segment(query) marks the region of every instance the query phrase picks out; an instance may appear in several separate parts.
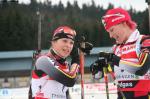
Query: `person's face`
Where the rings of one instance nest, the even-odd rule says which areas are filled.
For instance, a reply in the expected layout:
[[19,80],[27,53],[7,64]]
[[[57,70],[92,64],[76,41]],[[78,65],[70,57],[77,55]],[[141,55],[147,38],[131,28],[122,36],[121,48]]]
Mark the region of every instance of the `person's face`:
[[107,30],[109,33],[110,38],[114,38],[115,39],[117,44],[120,44],[124,43],[127,38],[126,37],[126,28],[125,30],[126,27],[124,23],[120,23],[120,24],[115,25],[111,27]]
[[74,41],[70,39],[66,38],[62,38],[55,41],[52,41],[52,46],[53,48],[60,56],[65,58],[70,55],[71,52],[74,44]]

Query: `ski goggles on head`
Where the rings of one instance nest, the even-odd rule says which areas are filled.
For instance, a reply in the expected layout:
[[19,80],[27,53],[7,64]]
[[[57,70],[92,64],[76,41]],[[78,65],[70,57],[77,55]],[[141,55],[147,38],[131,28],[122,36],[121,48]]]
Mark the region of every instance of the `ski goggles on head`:
[[75,35],[69,34],[70,33],[65,33],[62,31],[61,33],[57,33],[55,36],[54,35],[52,40],[57,40],[62,38],[66,38],[71,39],[74,41],[75,39]]
[[54,32],[52,40],[57,40],[61,38],[68,38],[74,40],[75,40],[76,33],[75,30],[74,30],[67,26],[62,26],[58,28],[54,31]]

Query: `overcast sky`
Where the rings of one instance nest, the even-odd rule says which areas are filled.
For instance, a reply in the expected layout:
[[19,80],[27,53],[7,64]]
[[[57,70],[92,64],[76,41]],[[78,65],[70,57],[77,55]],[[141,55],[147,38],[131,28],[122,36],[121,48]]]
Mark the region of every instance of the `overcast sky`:
[[[148,9],[148,6],[146,2],[145,1],[147,0],[94,0],[96,5],[99,5],[105,7],[103,8],[107,8],[108,4],[110,3],[114,4],[115,7],[120,7],[120,6],[126,9],[129,9],[131,6],[138,11],[142,11],[146,9],[147,7]],[[90,5],[91,4],[91,0],[61,0],[63,3],[65,7],[67,2],[67,1],[71,1],[70,2],[72,5],[74,1],[78,1],[78,5],[81,7],[83,3],[89,4]],[[52,5],[58,4],[60,0],[48,0],[52,2]],[[30,3],[30,0],[19,0],[20,3],[28,3],[26,4]],[[47,0],[36,0],[42,2]]]

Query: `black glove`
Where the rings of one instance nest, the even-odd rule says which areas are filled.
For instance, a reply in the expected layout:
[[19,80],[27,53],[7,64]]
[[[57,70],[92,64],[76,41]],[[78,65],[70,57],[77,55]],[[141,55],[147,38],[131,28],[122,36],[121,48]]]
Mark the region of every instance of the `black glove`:
[[90,43],[88,42],[84,42],[83,41],[84,45],[83,47],[81,42],[79,45],[79,49],[84,52],[84,53],[89,54],[93,47],[94,46]]
[[98,73],[98,71],[103,71],[103,67],[106,67],[107,65],[107,64],[104,58],[99,58],[99,59],[95,61],[95,62],[90,65],[90,70],[93,75],[96,75],[94,74]]
[[78,42],[77,45],[78,43],[78,48],[83,52],[87,54],[90,54],[91,49],[92,51],[93,45],[92,44],[86,41],[84,36],[83,36],[80,38],[79,39],[77,42]]
[[105,58],[107,63],[110,63],[113,67],[115,65],[119,66],[119,63],[121,58],[116,55],[112,53],[102,52],[100,52],[99,55],[99,57]]

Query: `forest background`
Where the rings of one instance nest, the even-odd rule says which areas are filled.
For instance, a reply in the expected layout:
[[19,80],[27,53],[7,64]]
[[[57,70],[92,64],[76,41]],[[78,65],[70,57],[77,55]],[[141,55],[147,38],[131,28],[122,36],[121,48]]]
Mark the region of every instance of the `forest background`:
[[[105,31],[103,26],[101,22],[101,18],[107,10],[114,7],[114,5],[110,3],[106,10],[105,8],[104,10],[103,6],[96,6],[94,0],[92,0],[92,4],[90,5],[83,4],[81,9],[78,5],[78,2],[76,1],[72,4],[68,2],[66,7],[64,7],[63,3],[60,1],[58,5],[52,5],[51,1],[45,1],[44,3],[40,3],[35,0],[31,0],[31,4],[19,4],[17,0],[1,0],[0,3],[0,51],[7,51],[28,50],[35,50],[37,47],[38,24],[39,20],[39,16],[37,13],[39,10],[42,17],[41,22],[42,43],[41,41],[42,50],[43,49],[48,49],[50,46],[50,42],[52,34],[55,28],[56,28],[61,25],[66,25],[70,26],[74,29],[75,29],[78,35],[77,34],[77,39],[82,36],[85,36],[86,40],[90,42],[95,46],[93,47],[100,47],[111,46],[114,44],[114,40],[110,40],[108,33]],[[142,35],[143,34],[149,34],[149,28],[148,9],[147,9],[143,11],[137,11],[131,7],[128,11],[131,15],[133,20],[138,24],[138,28]]]

